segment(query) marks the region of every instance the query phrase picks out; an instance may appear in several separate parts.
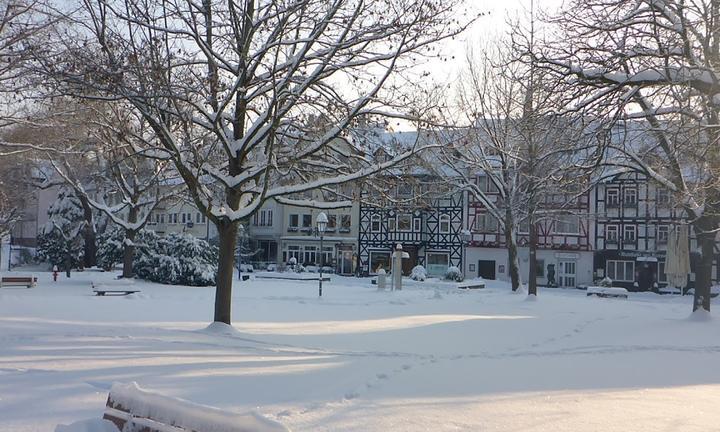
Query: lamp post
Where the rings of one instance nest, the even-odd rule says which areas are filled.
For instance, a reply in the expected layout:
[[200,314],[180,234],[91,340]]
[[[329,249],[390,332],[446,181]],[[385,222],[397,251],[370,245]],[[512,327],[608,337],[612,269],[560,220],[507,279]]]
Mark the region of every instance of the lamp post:
[[318,214],[316,219],[317,231],[320,238],[320,254],[321,258],[320,262],[319,279],[319,297],[322,297],[322,290],[324,258],[323,239],[324,233],[327,227],[328,221],[327,215],[323,212]]
[[462,256],[463,266],[462,264],[463,272],[463,276],[464,278],[466,273],[467,267],[467,249],[472,239],[472,234],[470,230],[465,229],[461,231],[460,236],[463,246],[462,250],[463,252]]
[[238,248],[238,280],[242,280],[242,267],[243,263],[242,262],[243,244],[245,236],[245,228],[243,224],[239,224],[238,228],[240,239],[240,244]]

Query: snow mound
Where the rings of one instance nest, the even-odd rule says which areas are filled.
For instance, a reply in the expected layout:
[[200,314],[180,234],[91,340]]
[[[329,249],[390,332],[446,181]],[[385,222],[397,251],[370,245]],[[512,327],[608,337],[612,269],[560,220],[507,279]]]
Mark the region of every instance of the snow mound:
[[221,322],[213,322],[204,329],[199,331],[208,334],[220,335],[235,336],[240,335],[240,332],[232,326]]
[[688,318],[689,321],[700,322],[704,322],[711,321],[712,317],[710,312],[701,307],[693,312],[691,314]]
[[100,419],[91,419],[75,422],[69,425],[57,425],[54,432],[119,432],[116,426],[108,420]]
[[[119,383],[114,384],[111,391],[114,402],[126,408],[137,417],[151,418],[161,423],[178,425],[188,430],[208,432],[290,432],[287,428],[281,424],[270,420],[254,412],[243,414],[232,413],[208,406],[196,404],[182,399],[170,397],[147,391],[140,388],[135,382],[125,384]],[[86,432],[82,431],[66,430],[65,432]],[[87,432],[95,432],[95,429]]]

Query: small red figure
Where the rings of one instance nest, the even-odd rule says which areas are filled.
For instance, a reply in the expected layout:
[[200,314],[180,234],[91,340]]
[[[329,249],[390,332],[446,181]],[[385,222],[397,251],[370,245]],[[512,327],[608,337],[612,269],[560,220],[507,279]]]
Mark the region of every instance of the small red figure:
[[53,265],[53,274],[52,272],[54,282],[57,282],[58,272],[58,268],[56,264],[54,267]]

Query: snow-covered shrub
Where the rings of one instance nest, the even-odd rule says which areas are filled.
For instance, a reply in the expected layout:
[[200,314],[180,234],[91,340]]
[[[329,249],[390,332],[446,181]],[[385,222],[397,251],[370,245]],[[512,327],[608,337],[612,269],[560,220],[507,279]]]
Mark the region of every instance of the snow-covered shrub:
[[606,276],[606,277],[602,279],[599,283],[600,286],[605,287],[612,287],[612,283],[613,283],[612,279]]
[[464,279],[464,277],[462,273],[458,267],[454,266],[449,266],[445,274],[445,279],[458,282],[462,282]]
[[218,252],[217,248],[210,245],[204,240],[185,234],[171,234],[166,237],[160,237],[152,231],[143,231],[136,241],[136,254],[134,262],[134,268],[136,275],[140,278],[161,283],[170,284],[200,286],[207,286],[215,284],[217,270]]
[[411,279],[415,280],[416,281],[425,281],[427,278],[427,273],[425,268],[421,265],[416,265],[411,271],[410,275]]
[[114,226],[104,230],[106,231],[98,236],[97,261],[97,266],[106,271],[111,271],[116,264],[121,262],[123,258],[123,249],[124,233],[119,227]]
[[58,198],[48,209],[48,221],[37,238],[38,243],[37,254],[39,260],[47,262],[67,271],[68,263],[71,269],[81,267],[84,257],[84,243],[83,232],[85,224],[81,202],[69,191],[64,189],[59,192]]

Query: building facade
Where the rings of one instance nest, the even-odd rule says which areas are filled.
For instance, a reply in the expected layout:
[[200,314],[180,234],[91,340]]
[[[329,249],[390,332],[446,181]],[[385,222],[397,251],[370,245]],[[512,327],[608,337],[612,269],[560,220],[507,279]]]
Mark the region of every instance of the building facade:
[[[548,285],[564,287],[573,287],[591,284],[593,280],[593,259],[591,235],[592,222],[590,192],[546,193],[542,196],[541,215],[538,222],[537,281],[538,285]],[[481,201],[469,193],[467,201],[467,216],[466,225],[471,235],[466,252],[465,277],[481,277],[487,279],[510,280],[509,267],[505,236],[501,224]],[[529,226],[525,220],[518,224],[517,238],[521,280],[527,280],[529,259]],[[499,203],[501,199],[499,191],[484,175],[476,177],[477,185],[485,194],[490,201]]]
[[[384,205],[372,204],[372,199],[361,199],[359,210],[359,260],[360,272],[364,275],[375,274],[379,268],[389,270],[391,253],[399,243],[410,258],[403,260],[403,274],[409,274],[414,266],[423,265],[431,276],[443,276],[451,265],[463,269],[463,246],[462,237],[464,214],[464,205],[463,194],[459,192],[418,200],[414,198],[425,195],[428,190],[413,190],[411,182],[399,185],[394,200],[390,200]],[[369,198],[367,193],[364,198]]]
[[[668,236],[675,226],[689,222],[684,211],[676,206],[669,190],[658,186],[648,180],[644,175],[636,173],[625,173],[613,176],[598,184],[593,191],[596,209],[594,268],[596,277],[608,277],[613,280],[615,286],[621,286],[633,291],[648,291],[666,286],[665,263],[667,252]],[[688,288],[693,287],[695,276],[694,272],[700,256],[691,228],[689,234],[691,272],[688,282]],[[713,280],[717,282],[718,257],[716,256],[714,265]]]

